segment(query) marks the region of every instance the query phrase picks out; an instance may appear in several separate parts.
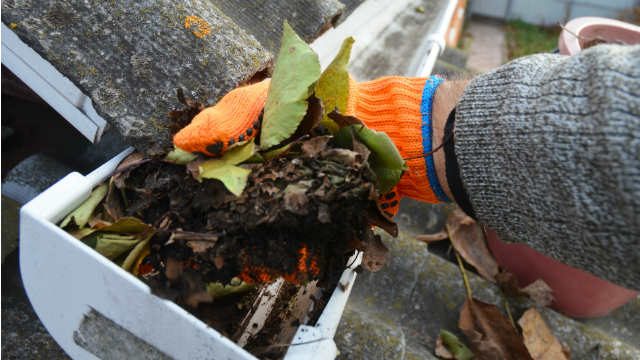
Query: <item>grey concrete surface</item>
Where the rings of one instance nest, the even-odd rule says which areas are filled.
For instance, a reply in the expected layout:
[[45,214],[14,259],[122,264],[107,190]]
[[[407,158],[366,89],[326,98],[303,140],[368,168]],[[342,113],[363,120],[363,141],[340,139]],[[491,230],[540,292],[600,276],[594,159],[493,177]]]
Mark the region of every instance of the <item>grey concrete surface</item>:
[[469,49],[469,56],[467,66],[471,70],[483,73],[488,71],[505,63],[507,59],[506,40],[504,30],[504,24],[494,20],[479,18],[471,18],[466,30],[472,37],[471,43]]
[[[466,298],[465,288],[457,265],[433,254],[427,245],[414,239],[415,235],[410,229],[433,230],[433,224],[439,223],[440,212],[434,206],[426,204],[422,210],[418,211],[419,203],[409,208],[401,206],[399,218],[406,218],[412,225],[402,224],[399,237],[395,239],[385,235],[383,239],[391,254],[389,266],[376,273],[362,273],[357,279],[344,315],[335,338],[341,352],[340,359],[432,359],[436,339],[442,328],[463,336],[458,330],[459,312]],[[569,346],[573,359],[640,359],[640,325],[637,319],[640,308],[640,300],[635,300],[605,318],[580,322],[568,318],[550,309],[544,308],[538,309],[557,338]],[[504,311],[503,302],[498,287],[474,274],[469,273],[471,287],[474,297],[486,302],[495,304]],[[526,309],[535,305],[523,298],[508,298],[515,319],[519,318]]]

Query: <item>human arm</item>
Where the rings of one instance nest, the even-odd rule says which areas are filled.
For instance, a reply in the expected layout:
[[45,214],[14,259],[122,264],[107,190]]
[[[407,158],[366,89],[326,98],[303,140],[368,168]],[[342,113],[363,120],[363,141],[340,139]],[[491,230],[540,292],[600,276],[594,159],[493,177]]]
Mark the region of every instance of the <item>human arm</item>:
[[474,79],[466,88],[456,107],[454,138],[456,159],[459,166],[459,175],[476,219],[498,232],[503,239],[524,243],[564,263],[632,289],[640,289],[640,46],[599,45],[573,57],[544,54],[519,59]]

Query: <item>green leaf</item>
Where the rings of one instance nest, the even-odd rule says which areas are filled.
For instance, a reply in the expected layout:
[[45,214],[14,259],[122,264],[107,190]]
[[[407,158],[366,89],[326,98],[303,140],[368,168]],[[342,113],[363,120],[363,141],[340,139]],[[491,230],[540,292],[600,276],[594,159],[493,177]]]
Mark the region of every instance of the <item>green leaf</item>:
[[76,225],[80,228],[84,227],[87,223],[95,209],[97,207],[107,194],[108,188],[107,184],[102,184],[93,190],[88,199],[72,212],[61,222],[60,227],[65,228],[73,220]]
[[445,330],[441,330],[440,334],[443,343],[448,350],[449,350],[456,360],[468,360],[472,359],[474,355],[472,351],[453,334]]
[[123,263],[121,267],[125,270],[131,272],[133,266],[145,249],[148,247],[150,239],[153,233],[148,236],[146,236],[144,240],[137,243],[133,249],[129,253]]
[[214,298],[218,298],[237,293],[245,292],[251,290],[256,286],[241,281],[237,278],[233,278],[230,284],[224,285],[220,282],[214,282],[207,284],[206,288],[208,292],[214,296]]
[[109,233],[98,233],[95,250],[104,256],[112,260],[116,259],[119,256],[130,250],[142,240],[132,235],[120,235]]
[[378,179],[380,194],[384,194],[391,190],[399,181],[403,173],[407,168],[398,150],[393,142],[386,133],[373,130],[363,125],[352,125],[342,128],[335,136],[337,143],[341,146],[351,146],[351,133],[359,141],[368,147],[371,152],[369,159],[369,165],[376,175]]
[[264,118],[261,131],[260,144],[261,148],[268,149],[279,144],[290,137],[295,131],[302,120],[307,110],[307,100],[314,90],[315,84],[320,75],[320,65],[317,54],[304,42],[303,42],[285,20],[281,48],[275,66],[265,106]]
[[108,226],[99,229],[100,232],[113,232],[117,233],[138,234],[145,232],[150,226],[140,220],[136,218],[132,217],[123,217],[114,223]]
[[202,181],[203,178],[216,179],[220,180],[227,188],[231,192],[238,197],[241,194],[245,187],[250,170],[235,166],[253,157],[256,151],[255,145],[252,141],[227,151],[224,156],[218,159],[211,159],[204,162],[199,166],[199,176],[198,180]]
[[349,84],[348,63],[352,46],[355,41],[351,36],[345,39],[339,52],[329,66],[325,69],[317,83],[315,91],[317,97],[321,99],[325,107],[326,111],[323,118],[322,123],[332,134],[336,133],[339,129],[338,124],[328,117],[328,113],[332,111],[337,107],[339,112],[343,113],[346,112],[349,94]]
[[165,158],[167,161],[182,165],[186,164],[196,159],[199,155],[185,151],[177,147],[174,147],[174,150],[168,153]]

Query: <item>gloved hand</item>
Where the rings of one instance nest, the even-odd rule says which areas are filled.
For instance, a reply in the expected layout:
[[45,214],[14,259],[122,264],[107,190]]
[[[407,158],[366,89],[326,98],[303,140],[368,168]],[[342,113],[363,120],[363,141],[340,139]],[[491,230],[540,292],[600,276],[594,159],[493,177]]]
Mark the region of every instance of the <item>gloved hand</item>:
[[[380,198],[381,208],[391,216],[396,215],[401,197],[405,196],[421,201],[433,203],[449,201],[439,185],[433,164],[433,158],[420,156],[431,151],[431,108],[435,89],[443,79],[433,76],[429,78],[387,77],[360,83],[350,79],[349,88],[349,96],[346,115],[355,116],[373,130],[385,132],[392,139],[409,168],[404,174],[396,187]],[[262,110],[267,96],[270,79],[259,83],[237,88],[225,95],[217,104],[202,111],[184,128],[174,136],[174,143],[177,147],[190,152],[200,152],[213,156],[220,155],[235,142],[248,140],[255,137],[262,120]]]

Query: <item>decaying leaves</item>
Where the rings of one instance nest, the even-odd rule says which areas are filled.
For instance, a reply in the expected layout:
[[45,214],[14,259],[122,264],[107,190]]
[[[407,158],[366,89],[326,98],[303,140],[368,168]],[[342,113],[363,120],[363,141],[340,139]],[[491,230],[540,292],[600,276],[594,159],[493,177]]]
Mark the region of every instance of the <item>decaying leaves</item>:
[[472,298],[467,298],[460,313],[459,323],[459,327],[473,345],[475,353],[479,359],[523,360],[532,359],[523,343],[522,338],[517,331],[495,305],[488,304]]
[[371,234],[371,236],[369,236],[369,240],[363,243],[363,251],[362,266],[369,271],[374,272],[381,270],[388,261],[389,255],[389,251],[386,246],[382,242],[380,236]]
[[553,291],[542,279],[538,279],[523,288],[520,288],[516,278],[511,272],[503,271],[496,275],[497,283],[505,294],[511,296],[528,296],[535,301],[537,306],[549,306],[553,301]]
[[456,209],[450,213],[446,223],[446,227],[450,235],[451,241],[456,251],[486,279],[492,282],[496,282],[495,275],[498,274],[498,265],[488,249],[485,240],[484,233],[481,226],[459,209]]
[[534,360],[568,360],[569,358],[565,353],[561,344],[554,336],[551,332],[540,314],[534,307],[526,311],[518,321],[523,331],[524,343],[530,354]]
[[541,306],[550,306],[554,299],[552,293],[552,289],[542,279],[538,279],[521,289],[521,292],[527,295],[535,301],[536,305]]

